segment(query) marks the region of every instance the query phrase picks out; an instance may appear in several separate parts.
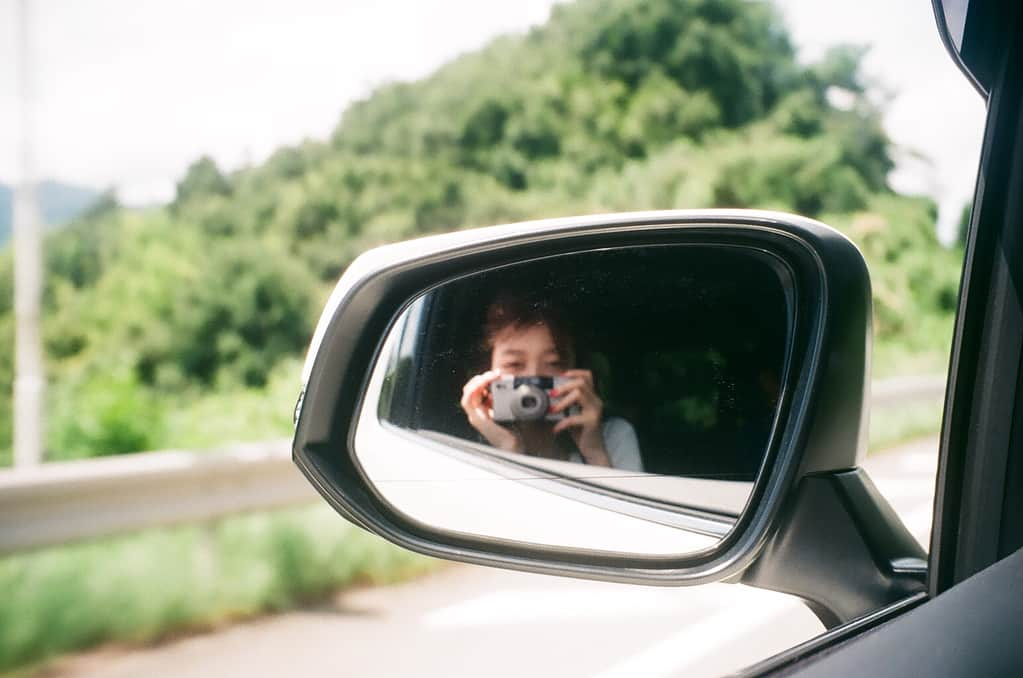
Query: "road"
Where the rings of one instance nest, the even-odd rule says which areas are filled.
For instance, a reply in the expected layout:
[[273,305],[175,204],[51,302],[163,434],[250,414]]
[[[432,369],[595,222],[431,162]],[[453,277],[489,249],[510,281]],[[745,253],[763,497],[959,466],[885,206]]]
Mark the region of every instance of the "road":
[[[519,677],[525,675],[600,678],[643,676],[705,676],[734,671],[820,633],[822,626],[795,598],[736,585],[722,584],[691,588],[655,588],[566,579],[454,564],[432,576],[401,585],[343,592],[327,604],[252,621],[215,632],[135,651],[107,649],[66,658],[53,667],[54,675],[113,678],[133,676],[451,676]],[[921,543],[927,545],[933,496],[937,440],[927,439],[867,459],[867,471]]]

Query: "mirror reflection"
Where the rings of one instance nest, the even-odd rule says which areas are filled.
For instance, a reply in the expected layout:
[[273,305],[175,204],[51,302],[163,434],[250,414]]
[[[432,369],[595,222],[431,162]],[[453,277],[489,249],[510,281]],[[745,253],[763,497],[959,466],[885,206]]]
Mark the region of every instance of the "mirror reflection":
[[604,417],[604,403],[597,390],[593,372],[577,359],[577,339],[562,317],[564,311],[547,299],[533,299],[529,293],[503,291],[488,305],[483,330],[483,352],[487,370],[470,378],[463,387],[460,405],[469,423],[482,439],[498,449],[528,455],[633,471],[643,471],[636,431],[627,420],[619,416]]
[[[374,375],[378,391],[371,393],[357,431],[356,453],[368,476],[399,510],[436,527],[517,540],[567,545],[565,536],[537,536],[537,529],[495,528],[480,512],[501,512],[495,496],[468,501],[467,492],[512,484],[559,497],[563,505],[572,502],[659,526],[660,547],[639,549],[603,537],[573,546],[655,554],[704,547],[724,535],[743,509],[767,449],[781,385],[790,319],[789,285],[783,267],[767,252],[734,246],[660,245],[599,250],[544,258],[469,275],[442,285],[415,300],[394,326]],[[428,480],[445,483],[443,492],[405,506],[388,494],[397,484]],[[368,439],[365,427],[401,435],[405,445]],[[471,479],[453,480],[451,462],[472,468]],[[525,517],[518,504],[519,522],[558,523],[553,515]],[[454,502],[449,513],[422,520],[443,502]],[[664,541],[664,529],[691,534]],[[579,524],[563,526],[578,542]],[[455,514],[473,511],[472,526]],[[405,446],[416,458],[398,461]],[[426,455],[440,454],[444,460],[425,463]]]

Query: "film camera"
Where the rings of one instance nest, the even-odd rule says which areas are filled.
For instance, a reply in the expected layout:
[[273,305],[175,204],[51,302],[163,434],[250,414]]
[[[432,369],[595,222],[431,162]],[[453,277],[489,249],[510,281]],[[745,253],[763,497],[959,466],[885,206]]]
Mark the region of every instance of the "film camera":
[[562,412],[552,413],[548,411],[551,404],[556,403],[558,399],[549,397],[548,391],[570,380],[562,377],[520,376],[509,376],[494,381],[490,386],[493,404],[494,420],[498,422],[529,421],[541,420],[555,422],[580,411],[575,405]]

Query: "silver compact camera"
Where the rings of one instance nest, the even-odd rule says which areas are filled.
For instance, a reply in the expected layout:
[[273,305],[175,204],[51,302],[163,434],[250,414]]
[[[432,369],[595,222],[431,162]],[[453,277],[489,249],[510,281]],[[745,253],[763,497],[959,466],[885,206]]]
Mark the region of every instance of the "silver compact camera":
[[555,422],[580,411],[575,405],[562,412],[550,413],[548,408],[559,399],[549,397],[548,392],[571,380],[563,377],[523,376],[501,377],[490,384],[494,420],[498,422],[533,421],[542,421]]

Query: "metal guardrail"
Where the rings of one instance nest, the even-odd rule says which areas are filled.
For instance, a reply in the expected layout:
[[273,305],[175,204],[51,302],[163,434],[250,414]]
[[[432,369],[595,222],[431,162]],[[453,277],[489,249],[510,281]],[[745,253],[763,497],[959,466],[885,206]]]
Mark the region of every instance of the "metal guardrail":
[[228,515],[312,502],[318,495],[291,461],[290,440],[280,440],[256,444],[242,444],[223,449],[200,452],[180,451],[153,452],[76,461],[49,463],[25,469],[0,471],[0,554],[152,527],[214,520]]
[[[272,509],[312,502],[319,496],[292,463],[289,440],[279,440],[262,443],[242,444],[209,451],[163,451],[76,461],[47,463],[36,467],[0,471],[0,555],[67,542],[168,525],[212,521],[233,514]],[[892,379],[874,383],[872,390],[872,407],[942,397],[946,383],[943,375]]]

